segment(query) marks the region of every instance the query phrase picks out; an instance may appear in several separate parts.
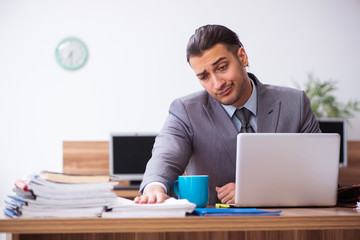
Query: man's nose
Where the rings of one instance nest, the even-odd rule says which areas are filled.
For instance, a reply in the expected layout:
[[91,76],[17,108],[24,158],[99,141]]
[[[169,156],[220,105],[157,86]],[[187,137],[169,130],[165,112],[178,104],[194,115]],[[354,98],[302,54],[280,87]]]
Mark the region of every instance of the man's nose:
[[225,80],[218,76],[214,75],[212,76],[214,84],[214,89],[216,90],[220,90],[224,87],[225,83]]

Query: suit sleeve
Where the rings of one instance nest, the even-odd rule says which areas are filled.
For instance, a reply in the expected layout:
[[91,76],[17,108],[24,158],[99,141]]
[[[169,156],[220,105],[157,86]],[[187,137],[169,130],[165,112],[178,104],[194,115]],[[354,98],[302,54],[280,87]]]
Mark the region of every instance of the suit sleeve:
[[310,101],[305,92],[303,90],[301,93],[301,127],[300,132],[303,133],[321,133],[321,129],[320,131],[318,120],[316,118],[316,117],[311,108]]
[[181,101],[177,99],[170,105],[169,114],[160,133],[156,138],[152,152],[152,156],[147,165],[142,183],[139,190],[142,192],[144,188],[148,183],[155,182],[162,182],[167,188],[169,193],[172,188],[173,184],[180,174],[182,175],[189,161],[192,151],[192,137],[193,133],[187,112],[185,106]]

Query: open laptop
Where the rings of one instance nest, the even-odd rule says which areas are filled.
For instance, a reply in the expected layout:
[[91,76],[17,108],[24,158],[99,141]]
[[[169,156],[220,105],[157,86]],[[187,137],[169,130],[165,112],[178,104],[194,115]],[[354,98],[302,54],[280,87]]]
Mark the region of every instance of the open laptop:
[[284,207],[307,206],[332,206],[336,204],[337,198],[338,176],[340,149],[340,138],[339,134],[322,134],[318,133],[314,134],[292,133],[240,133],[237,138],[236,177],[235,205],[241,207]]

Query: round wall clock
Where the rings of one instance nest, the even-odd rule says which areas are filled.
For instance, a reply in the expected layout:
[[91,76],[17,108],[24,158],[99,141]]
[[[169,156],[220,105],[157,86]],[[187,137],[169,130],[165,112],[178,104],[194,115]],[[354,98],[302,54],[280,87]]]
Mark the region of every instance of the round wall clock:
[[75,70],[80,68],[86,63],[88,56],[88,51],[86,46],[80,39],[72,37],[64,39],[60,42],[56,48],[55,53],[56,59],[59,64],[59,65],[68,70]]

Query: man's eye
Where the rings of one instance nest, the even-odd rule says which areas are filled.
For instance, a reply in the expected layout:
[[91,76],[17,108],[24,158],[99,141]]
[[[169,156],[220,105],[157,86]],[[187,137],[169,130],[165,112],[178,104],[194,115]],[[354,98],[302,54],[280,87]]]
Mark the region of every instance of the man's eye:
[[227,69],[227,65],[223,65],[219,67],[219,70],[222,71]]
[[208,74],[205,74],[201,76],[200,79],[201,80],[206,80],[208,76]]

